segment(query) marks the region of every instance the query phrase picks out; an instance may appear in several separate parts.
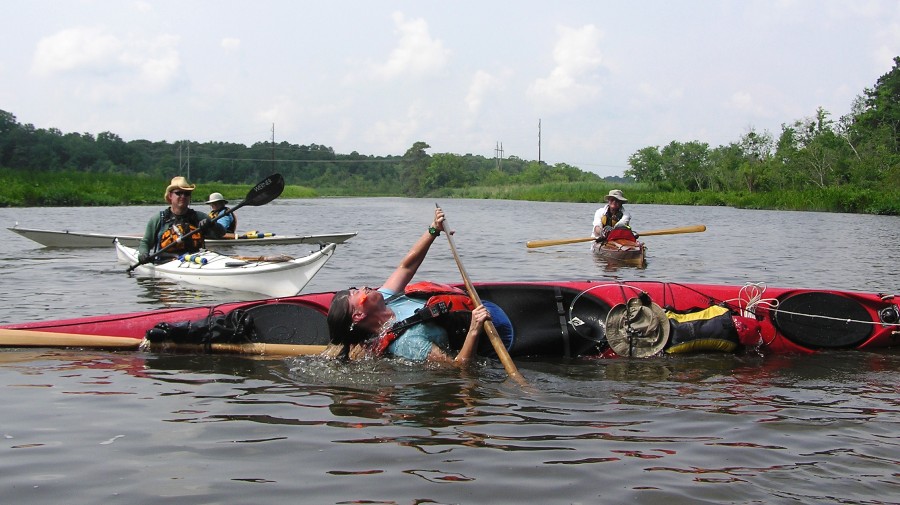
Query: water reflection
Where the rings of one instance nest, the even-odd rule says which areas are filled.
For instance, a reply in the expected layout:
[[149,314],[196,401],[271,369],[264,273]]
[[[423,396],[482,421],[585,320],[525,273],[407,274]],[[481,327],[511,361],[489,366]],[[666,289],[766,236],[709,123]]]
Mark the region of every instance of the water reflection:
[[139,303],[143,304],[158,305],[166,308],[179,307],[190,307],[210,304],[210,300],[216,300],[216,303],[253,300],[263,298],[261,294],[256,293],[207,287],[196,287],[162,278],[140,276],[134,276],[134,280],[142,292],[139,296]]
[[[650,261],[648,258],[642,265],[630,264],[628,262],[618,261],[613,259],[609,259],[594,255],[594,260],[599,270],[609,274],[627,274],[633,270],[642,270],[646,269]],[[617,278],[617,275],[611,275],[611,277]]]
[[81,382],[81,384],[112,384],[111,377],[97,374],[97,371],[122,372],[135,377],[147,377],[145,356],[138,353],[113,353],[58,349],[17,349],[0,351],[0,365],[19,369],[28,374],[37,377],[45,373],[49,375],[56,374],[61,372],[69,374],[69,377],[76,377],[70,372],[87,372],[84,376],[88,382]]

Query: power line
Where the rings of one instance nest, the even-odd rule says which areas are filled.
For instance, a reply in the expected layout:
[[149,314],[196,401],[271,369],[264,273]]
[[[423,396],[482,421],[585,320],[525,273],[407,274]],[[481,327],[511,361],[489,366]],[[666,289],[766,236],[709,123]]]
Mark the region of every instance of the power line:
[[[364,159],[342,160],[303,160],[281,159],[276,160],[280,163],[361,163],[393,163],[403,161],[403,158],[379,159]],[[201,156],[193,155],[192,159],[236,161],[245,161],[272,162],[271,158],[260,159],[258,158],[240,158],[218,157]]]

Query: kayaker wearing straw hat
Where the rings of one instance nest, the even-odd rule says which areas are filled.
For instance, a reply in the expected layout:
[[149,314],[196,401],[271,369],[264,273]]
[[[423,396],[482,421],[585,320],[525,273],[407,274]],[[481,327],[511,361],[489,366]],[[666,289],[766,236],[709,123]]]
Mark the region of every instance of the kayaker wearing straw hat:
[[[204,238],[221,238],[225,232],[224,228],[212,221],[202,212],[189,208],[192,193],[196,186],[190,183],[182,176],[172,178],[163,195],[169,207],[155,214],[148,222],[138,250],[140,262],[145,262],[150,255],[171,244],[175,244],[165,252],[175,255],[197,251],[205,246]],[[190,236],[183,240],[178,240],[198,228],[203,230]]]
[[[209,194],[209,199],[203,203],[210,205],[212,210],[208,214],[209,219],[214,219],[222,213],[227,211],[230,208],[226,206],[228,202],[219,191]],[[234,239],[237,226],[237,219],[235,213],[231,213],[217,220],[219,225],[225,228],[226,232],[223,238],[228,239]]]
[[[598,239],[598,241],[603,241],[613,228],[630,228],[630,224],[631,216],[623,210],[623,203],[627,201],[620,189],[613,189],[605,197],[607,204],[595,212],[593,224],[592,236]],[[636,239],[638,234],[634,233]]]

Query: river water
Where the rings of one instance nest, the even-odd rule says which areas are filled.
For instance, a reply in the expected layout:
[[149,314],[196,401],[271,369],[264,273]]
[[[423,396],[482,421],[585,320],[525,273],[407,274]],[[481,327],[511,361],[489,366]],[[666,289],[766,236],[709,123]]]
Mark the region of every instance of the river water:
[[[388,360],[347,365],[310,358],[262,359],[232,356],[93,351],[8,349],[0,351],[0,393],[5,401],[0,418],[0,490],[8,503],[126,504],[447,503],[900,503],[900,406],[897,383],[900,355],[896,352],[831,352],[811,356],[701,355],[642,360],[516,360],[530,387],[507,382],[502,366],[487,360],[466,371],[413,368]],[[705,223],[705,233],[650,236],[647,268],[617,267],[593,259],[586,243],[527,250],[527,240],[587,237],[596,205],[456,199],[441,201],[466,271],[474,282],[564,279],[651,280],[846,289],[896,294],[900,285],[900,217],[741,210],[731,208],[627,205],[638,232]],[[126,275],[113,250],[49,249],[0,229],[0,324],[197,305],[258,298],[259,294],[199,289]],[[343,246],[304,291],[329,291],[353,285],[379,285],[431,220],[434,200],[390,198],[284,200],[239,210],[240,228],[296,235],[356,231],[360,234]],[[0,209],[1,225],[112,233],[138,232],[158,207]],[[439,239],[416,278],[458,283],[460,275],[445,240]],[[273,250],[245,245],[237,254],[305,254],[309,245]]]

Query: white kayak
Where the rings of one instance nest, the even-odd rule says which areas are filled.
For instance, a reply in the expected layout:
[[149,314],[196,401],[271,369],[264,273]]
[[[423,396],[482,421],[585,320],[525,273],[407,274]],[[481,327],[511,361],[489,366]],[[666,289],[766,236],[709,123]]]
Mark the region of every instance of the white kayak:
[[[140,274],[165,278],[187,283],[233,290],[256,292],[271,297],[281,298],[298,294],[331,257],[336,249],[336,244],[330,243],[325,245],[319,250],[301,258],[291,258],[283,256],[267,257],[259,257],[225,256],[212,251],[204,250],[165,262],[156,264],[150,263],[136,267],[134,271]],[[121,244],[118,240],[114,241],[119,261],[131,265],[138,263],[138,250]]]
[[[7,229],[46,247],[73,248],[90,248],[109,247],[116,238],[124,245],[137,248],[142,236],[130,234],[107,234],[83,232],[75,232],[67,230],[48,230],[28,228],[21,228],[17,225]],[[342,232],[329,234],[307,235],[286,235],[282,236],[271,233],[260,233],[253,232],[240,235],[237,239],[206,239],[207,246],[212,247],[247,245],[280,245],[342,243],[357,235],[357,232]]]

